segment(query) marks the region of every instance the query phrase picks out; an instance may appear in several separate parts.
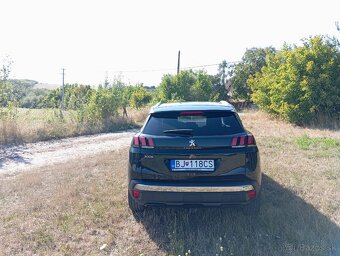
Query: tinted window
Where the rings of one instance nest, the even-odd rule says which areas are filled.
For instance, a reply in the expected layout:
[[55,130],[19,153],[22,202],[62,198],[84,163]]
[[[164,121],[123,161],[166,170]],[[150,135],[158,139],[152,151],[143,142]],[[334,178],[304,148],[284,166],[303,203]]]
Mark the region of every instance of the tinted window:
[[175,135],[163,132],[165,131],[180,129],[187,129],[192,130],[192,136],[219,135],[228,135],[243,132],[243,129],[237,118],[234,113],[230,112],[214,111],[216,112],[205,112],[197,114],[186,114],[184,115],[179,112],[171,112],[155,113],[151,115],[148,121],[143,130],[143,134],[158,135]]

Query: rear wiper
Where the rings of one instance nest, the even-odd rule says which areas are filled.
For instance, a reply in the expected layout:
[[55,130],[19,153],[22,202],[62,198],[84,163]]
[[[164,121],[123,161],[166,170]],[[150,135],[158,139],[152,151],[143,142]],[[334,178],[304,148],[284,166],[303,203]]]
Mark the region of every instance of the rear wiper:
[[173,129],[169,130],[164,130],[163,133],[177,134],[182,135],[192,135],[193,130],[191,129]]

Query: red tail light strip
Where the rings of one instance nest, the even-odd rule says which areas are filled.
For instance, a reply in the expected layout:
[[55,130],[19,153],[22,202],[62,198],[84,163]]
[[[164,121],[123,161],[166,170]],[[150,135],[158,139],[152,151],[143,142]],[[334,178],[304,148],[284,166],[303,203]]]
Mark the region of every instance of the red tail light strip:
[[236,135],[234,138],[233,136],[232,142],[232,146],[237,146],[238,137]]
[[248,145],[252,145],[256,143],[254,143],[254,139],[253,135],[248,135],[247,142]]
[[146,146],[146,138],[142,136],[140,138],[141,142],[141,146],[144,147]]
[[135,134],[134,139],[133,146],[137,147],[148,148],[152,148],[154,147],[154,143],[152,138],[150,136],[149,138],[147,137],[136,135]]
[[247,134],[249,135],[235,136],[233,138],[231,144],[232,147],[241,147],[255,145],[255,141],[253,135],[251,134]]
[[149,139],[148,137],[148,142],[150,147],[154,147],[153,139],[150,137]]
[[139,146],[139,139],[138,135],[135,135],[134,138],[134,146]]
[[245,145],[245,136],[241,136],[240,139],[239,145],[241,146]]

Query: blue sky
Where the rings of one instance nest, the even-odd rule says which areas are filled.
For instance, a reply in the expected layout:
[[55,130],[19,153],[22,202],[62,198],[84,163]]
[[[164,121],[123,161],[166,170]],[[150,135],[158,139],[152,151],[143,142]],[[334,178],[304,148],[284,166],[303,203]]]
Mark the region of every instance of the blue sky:
[[[0,56],[8,55],[14,60],[11,77],[33,79],[40,82],[56,84],[61,83],[61,67],[66,68],[66,82],[72,83],[76,82],[96,85],[103,82],[107,73],[110,80],[121,73],[117,71],[149,71],[147,72],[121,72],[123,81],[133,83],[142,82],[146,85],[157,85],[165,71],[153,72],[147,70],[171,69],[166,73],[176,73],[177,53],[181,49],[181,66],[186,67],[219,63],[223,60],[232,61],[240,60],[246,48],[272,46],[279,48],[286,42],[290,44],[299,42],[301,38],[319,34],[326,34],[339,37],[340,33],[335,30],[335,21],[340,20],[340,0],[307,1],[303,0],[268,1],[264,0],[219,1],[215,0],[203,1],[165,0],[161,1],[141,0],[110,1],[102,0],[92,1],[60,0],[56,1],[22,0],[0,0],[1,11],[0,20],[2,25],[0,44]],[[206,68],[209,73],[216,73],[216,66]]]

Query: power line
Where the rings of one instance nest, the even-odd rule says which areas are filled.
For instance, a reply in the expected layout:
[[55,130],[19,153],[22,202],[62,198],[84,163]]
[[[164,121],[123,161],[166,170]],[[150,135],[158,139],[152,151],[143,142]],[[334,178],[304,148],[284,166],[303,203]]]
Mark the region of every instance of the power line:
[[[155,72],[161,72],[172,71],[176,71],[176,69],[174,68],[165,68],[163,69],[154,69],[136,70],[120,70],[110,71],[113,73],[138,73]],[[209,64],[193,66],[186,67],[182,67],[181,70],[185,70],[199,68],[209,67],[216,66],[220,65],[220,63],[216,63],[218,64]],[[241,61],[235,61],[231,62],[226,62],[229,64],[236,64],[240,62]]]
[[184,70],[198,68],[208,67],[213,66],[217,66],[220,64],[210,64],[206,65],[204,65],[194,66],[181,68]]
[[178,51],[178,57],[177,70],[177,76],[179,74],[180,70],[180,51]]
[[120,70],[110,71],[113,73],[134,73],[149,72],[153,72],[168,71],[172,71],[176,69],[172,68],[167,68],[165,69],[157,69],[141,70]]
[[[196,68],[207,67],[214,66],[218,66],[222,63],[219,63],[215,64],[210,64],[204,65],[194,66],[181,68],[184,69],[191,69]],[[227,64],[236,64],[240,62],[241,61],[235,61],[231,62],[227,62]]]

